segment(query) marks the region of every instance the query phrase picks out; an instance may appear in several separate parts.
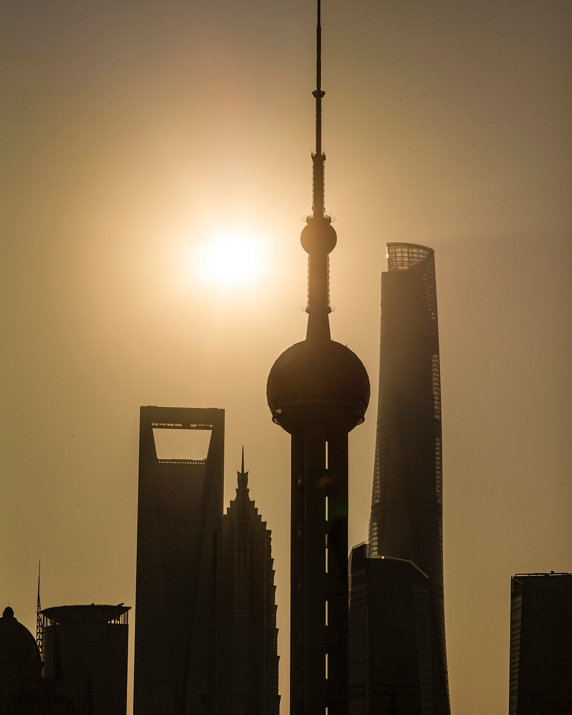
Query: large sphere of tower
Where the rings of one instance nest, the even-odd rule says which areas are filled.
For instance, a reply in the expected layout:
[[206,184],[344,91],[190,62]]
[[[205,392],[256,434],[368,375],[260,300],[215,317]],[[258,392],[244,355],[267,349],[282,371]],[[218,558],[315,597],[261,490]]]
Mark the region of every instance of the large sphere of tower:
[[282,353],[271,368],[267,384],[267,397],[273,420],[291,434],[312,425],[324,428],[326,432],[340,430],[348,432],[363,421],[370,394],[369,380],[365,368],[359,358],[346,346],[331,340],[307,340],[295,344]]

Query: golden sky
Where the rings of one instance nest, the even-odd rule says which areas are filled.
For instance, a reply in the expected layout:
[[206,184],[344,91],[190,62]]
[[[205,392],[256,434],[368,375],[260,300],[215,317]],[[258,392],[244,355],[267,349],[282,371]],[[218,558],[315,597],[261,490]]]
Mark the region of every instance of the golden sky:
[[[278,592],[283,709],[287,713],[289,437],[271,422],[265,398],[266,376],[276,356],[305,335],[306,259],[298,238],[311,205],[314,65],[314,1],[132,0],[98,2],[5,0],[1,1],[2,287],[0,542],[0,607],[10,603],[19,619],[33,631],[37,561],[42,560],[44,605],[123,601],[134,606],[139,405],[145,404],[226,408],[226,504],[232,496],[243,443],[252,495],[272,530]],[[508,708],[509,576],[524,571],[572,571],[572,488],[570,476],[572,306],[572,5],[569,0],[323,0],[324,147],[326,152],[326,208],[334,218],[339,243],[331,257],[332,337],[354,349],[369,370],[373,397],[366,422],[350,436],[350,544],[366,539],[373,465],[379,341],[379,279],[388,240],[423,243],[436,250],[442,374],[445,501],[444,538],[447,636],[452,707],[463,715],[504,715]],[[229,292],[197,279],[192,258],[205,241],[226,234],[249,236],[263,245],[264,274]]]

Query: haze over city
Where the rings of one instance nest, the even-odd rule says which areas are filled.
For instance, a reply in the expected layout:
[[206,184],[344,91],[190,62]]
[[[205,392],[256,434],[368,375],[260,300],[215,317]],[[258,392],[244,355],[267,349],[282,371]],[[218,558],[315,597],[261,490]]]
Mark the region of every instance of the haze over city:
[[[298,238],[310,208],[314,70],[314,2],[206,2],[38,3],[2,1],[3,188],[2,441],[0,594],[22,623],[34,631],[37,563],[42,561],[42,604],[134,602],[139,405],[218,407],[226,409],[226,506],[233,495],[244,444],[251,494],[272,531],[277,590],[282,709],[288,711],[289,439],[271,420],[264,393],[268,371],[281,350],[305,335],[306,257]],[[572,571],[570,448],[571,263],[572,107],[572,6],[568,1],[388,2],[324,0],[323,13],[324,148],[327,154],[326,209],[333,217],[339,243],[331,259],[332,338],[355,349],[369,371],[373,397],[364,423],[350,434],[350,546],[367,538],[372,483],[379,354],[379,279],[388,240],[420,243],[435,248],[441,353],[443,421],[445,606],[452,711],[466,715],[507,713],[510,575],[524,571]],[[219,245],[234,257],[227,273],[207,268]]]

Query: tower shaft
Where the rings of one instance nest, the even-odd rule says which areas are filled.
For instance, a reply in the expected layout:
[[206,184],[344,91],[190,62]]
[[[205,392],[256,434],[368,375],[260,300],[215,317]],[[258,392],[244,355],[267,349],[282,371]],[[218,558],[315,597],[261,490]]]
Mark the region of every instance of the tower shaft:
[[312,425],[292,435],[291,556],[291,715],[307,715],[328,712],[328,715],[344,715],[347,711],[347,590],[348,436],[346,431],[328,431],[319,425]]

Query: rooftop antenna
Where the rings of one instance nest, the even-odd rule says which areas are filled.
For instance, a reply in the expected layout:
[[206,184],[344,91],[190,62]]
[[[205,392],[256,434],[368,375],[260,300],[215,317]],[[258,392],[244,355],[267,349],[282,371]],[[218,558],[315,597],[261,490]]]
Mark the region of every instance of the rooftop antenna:
[[40,657],[43,657],[43,633],[42,620],[41,609],[40,588],[41,566],[41,561],[39,561],[38,568],[37,593],[36,634],[36,642],[38,649],[40,653]]

